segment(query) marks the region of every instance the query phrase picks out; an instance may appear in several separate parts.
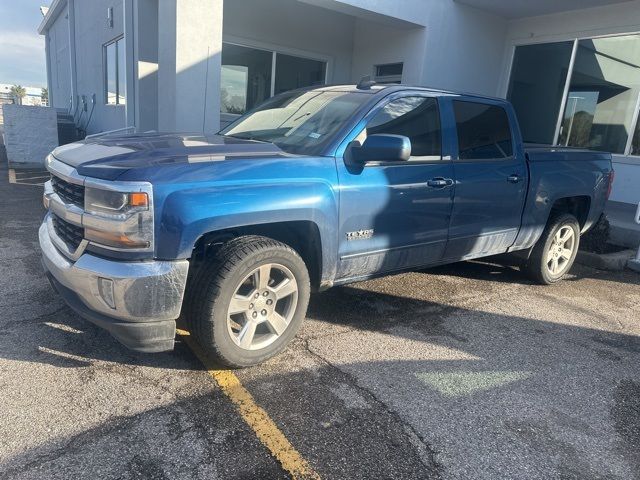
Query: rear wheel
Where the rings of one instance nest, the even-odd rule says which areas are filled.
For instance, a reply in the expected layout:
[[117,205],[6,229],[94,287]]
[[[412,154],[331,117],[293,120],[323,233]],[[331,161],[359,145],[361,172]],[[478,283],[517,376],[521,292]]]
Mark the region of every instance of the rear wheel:
[[294,250],[285,244],[265,237],[247,236],[232,240],[220,248],[213,260],[194,281],[187,315],[194,335],[199,344],[211,355],[224,364],[233,367],[243,367],[258,364],[282,351],[297,332],[306,313],[310,293],[309,276],[304,262]]
[[535,280],[543,284],[550,284],[559,281],[569,271],[575,260],[579,246],[580,234],[580,226],[578,221],[572,214],[563,214],[554,218],[546,227],[541,237],[535,245],[525,266],[525,271]]

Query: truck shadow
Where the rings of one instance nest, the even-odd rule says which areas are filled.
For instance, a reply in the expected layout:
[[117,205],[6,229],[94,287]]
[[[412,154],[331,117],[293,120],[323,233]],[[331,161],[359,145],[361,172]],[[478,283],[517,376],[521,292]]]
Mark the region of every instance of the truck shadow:
[[[509,329],[527,335],[548,328],[552,330],[567,328],[555,324],[544,326],[544,322],[525,317],[507,316],[484,312],[480,309],[458,307],[423,298],[409,298],[418,289],[412,276],[430,282],[438,282],[441,275],[452,276],[474,280],[449,293],[452,297],[465,294],[465,289],[472,288],[477,291],[496,289],[494,283],[513,283],[522,279],[521,273],[510,267],[478,262],[466,262],[390,277],[390,281],[407,291],[404,297],[380,291],[380,286],[388,279],[380,280],[372,287],[370,282],[335,288],[312,296],[308,318],[326,325],[333,325],[374,332],[379,331],[399,336],[410,335],[411,329],[417,329],[430,342],[446,337],[465,344],[468,336],[463,329],[458,332],[449,331],[443,325],[443,319],[489,318],[492,325],[500,330]],[[32,309],[12,314],[17,317],[0,325],[0,356],[8,359],[46,364],[66,368],[90,367],[96,360],[119,364],[177,370],[199,368],[186,358],[186,348],[177,337],[175,352],[145,354],[132,351],[121,345],[106,332],[84,320],[67,307],[48,287],[32,295],[30,303],[45,305],[47,313],[33,316]],[[622,341],[616,340],[619,334],[603,331],[593,332],[600,339],[599,344],[624,345],[638,341],[635,336]],[[540,289],[540,295],[544,294],[545,287],[531,286]],[[472,356],[481,352],[469,351]]]

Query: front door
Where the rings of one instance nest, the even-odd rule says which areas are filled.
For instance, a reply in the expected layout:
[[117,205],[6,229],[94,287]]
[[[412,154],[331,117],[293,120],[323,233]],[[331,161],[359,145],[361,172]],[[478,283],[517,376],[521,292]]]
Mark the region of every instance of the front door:
[[521,222],[521,217],[527,189],[528,173],[523,152],[515,146],[520,142],[514,142],[508,114],[500,103],[483,103],[472,100],[454,100],[446,107],[451,107],[455,118],[458,144],[458,154],[454,162],[456,189],[449,231],[449,239],[444,257],[449,261],[478,257],[505,252],[515,241]]
[[441,124],[437,98],[412,93],[395,95],[368,115],[366,126],[356,140],[362,143],[368,134],[395,134],[407,136],[411,140],[412,150],[410,161],[384,161],[363,165],[351,165],[347,162],[338,161],[338,172],[340,187],[339,267],[337,277],[338,281],[363,277],[410,267],[434,264],[441,260],[445,249],[453,198],[453,166],[448,156],[443,156]]

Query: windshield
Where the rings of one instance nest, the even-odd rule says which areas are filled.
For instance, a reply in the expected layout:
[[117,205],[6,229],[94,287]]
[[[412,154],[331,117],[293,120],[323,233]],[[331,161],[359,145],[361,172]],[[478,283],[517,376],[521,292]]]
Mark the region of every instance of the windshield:
[[348,119],[370,98],[369,94],[329,91],[298,91],[282,94],[267,101],[258,108],[248,113],[221,131],[222,135],[238,138],[270,142],[287,152],[297,154],[319,155],[334,138],[344,123]]

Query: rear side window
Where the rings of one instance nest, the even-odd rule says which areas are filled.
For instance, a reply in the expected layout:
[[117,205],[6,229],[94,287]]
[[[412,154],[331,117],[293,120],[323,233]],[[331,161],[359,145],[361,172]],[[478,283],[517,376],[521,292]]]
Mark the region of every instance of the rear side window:
[[409,96],[392,100],[379,110],[377,114],[371,119],[366,128],[366,135],[379,134],[393,134],[407,136],[411,142],[411,160],[437,160],[441,158],[441,132],[439,111],[436,99],[428,97],[414,96]]
[[513,148],[509,120],[506,112],[502,107],[480,103],[461,101],[453,101],[456,122],[459,150],[459,159],[463,160],[482,159],[494,159],[507,158],[513,156]]

